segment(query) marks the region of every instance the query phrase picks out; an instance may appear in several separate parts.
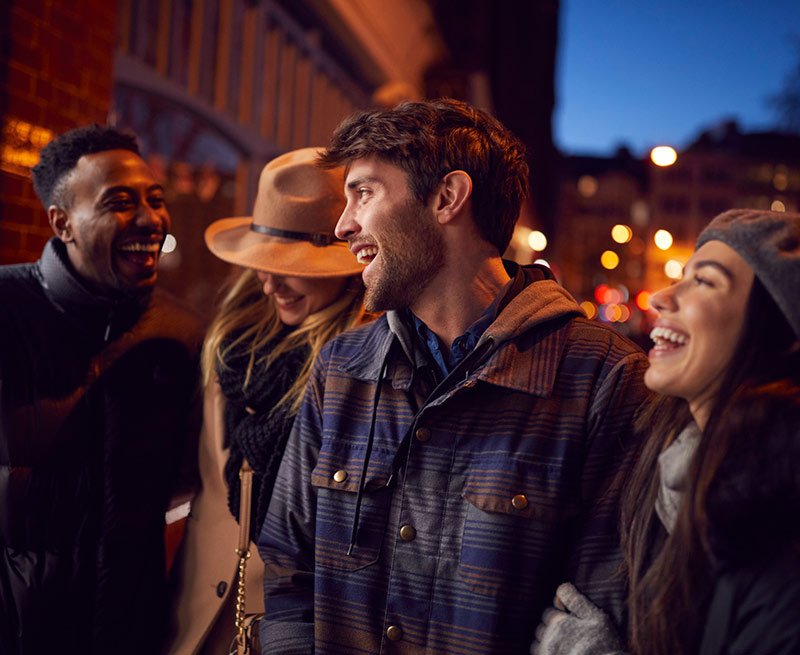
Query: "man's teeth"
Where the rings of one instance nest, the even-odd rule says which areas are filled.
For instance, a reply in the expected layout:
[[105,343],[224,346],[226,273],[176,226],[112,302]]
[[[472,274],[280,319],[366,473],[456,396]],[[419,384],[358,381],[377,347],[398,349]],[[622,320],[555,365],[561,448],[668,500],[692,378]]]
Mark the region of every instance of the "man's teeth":
[[688,341],[688,337],[680,333],[665,327],[655,327],[650,334],[650,338],[657,344],[655,345],[670,343],[678,345],[685,345]]
[[132,242],[119,247],[120,250],[128,252],[146,252],[156,254],[160,249],[160,243],[146,242]]
[[371,259],[377,254],[379,248],[372,246],[368,246],[358,251],[357,256],[357,261],[361,264],[368,264]]

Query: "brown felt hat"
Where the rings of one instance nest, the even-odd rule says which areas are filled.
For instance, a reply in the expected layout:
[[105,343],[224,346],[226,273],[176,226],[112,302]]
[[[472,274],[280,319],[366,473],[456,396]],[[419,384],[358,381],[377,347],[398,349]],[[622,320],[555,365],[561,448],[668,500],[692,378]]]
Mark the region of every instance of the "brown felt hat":
[[245,267],[280,275],[303,277],[333,277],[360,274],[364,267],[348,249],[347,243],[336,239],[333,231],[345,205],[343,167],[328,170],[317,167],[316,161],[322,148],[310,147],[286,153],[269,162],[262,171],[252,217],[223,218],[212,223],[205,231],[206,245],[213,254],[225,261]]

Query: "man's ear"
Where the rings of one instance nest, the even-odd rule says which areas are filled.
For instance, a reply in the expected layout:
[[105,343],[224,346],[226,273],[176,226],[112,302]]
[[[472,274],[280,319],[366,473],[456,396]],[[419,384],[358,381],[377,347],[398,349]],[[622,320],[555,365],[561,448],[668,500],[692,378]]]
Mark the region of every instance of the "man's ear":
[[444,178],[436,196],[436,203],[435,210],[438,222],[444,224],[449,222],[463,211],[472,192],[472,181],[469,175],[460,169],[447,174]]
[[64,243],[68,243],[74,240],[74,237],[69,217],[64,209],[56,205],[51,205],[47,211],[49,223],[55,235]]

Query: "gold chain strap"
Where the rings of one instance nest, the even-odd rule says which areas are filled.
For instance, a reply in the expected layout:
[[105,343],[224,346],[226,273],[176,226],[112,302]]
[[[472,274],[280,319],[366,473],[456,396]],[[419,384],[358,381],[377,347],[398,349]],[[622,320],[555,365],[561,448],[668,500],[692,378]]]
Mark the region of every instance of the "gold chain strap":
[[235,625],[237,632],[236,639],[239,653],[247,653],[249,649],[247,638],[245,622],[245,605],[246,583],[245,576],[247,560],[250,556],[250,516],[252,489],[252,482],[253,470],[245,458],[239,473],[240,485],[239,532],[239,541],[236,552],[239,557],[237,593],[235,611]]
[[246,588],[245,577],[246,563],[250,555],[249,550],[243,552],[238,549],[236,551],[239,556],[237,594],[235,610],[235,626],[237,630],[237,642],[243,653],[247,651],[246,635],[245,624],[245,600]]

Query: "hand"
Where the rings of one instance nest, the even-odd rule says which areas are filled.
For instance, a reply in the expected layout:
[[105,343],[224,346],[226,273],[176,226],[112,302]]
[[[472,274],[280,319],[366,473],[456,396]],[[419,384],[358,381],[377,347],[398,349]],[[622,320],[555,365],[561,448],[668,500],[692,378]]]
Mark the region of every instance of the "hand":
[[611,619],[570,583],[564,583],[558,587],[554,601],[555,607],[547,608],[542,617],[542,621],[536,630],[535,639],[531,647],[531,655],[624,655],[622,642]]

